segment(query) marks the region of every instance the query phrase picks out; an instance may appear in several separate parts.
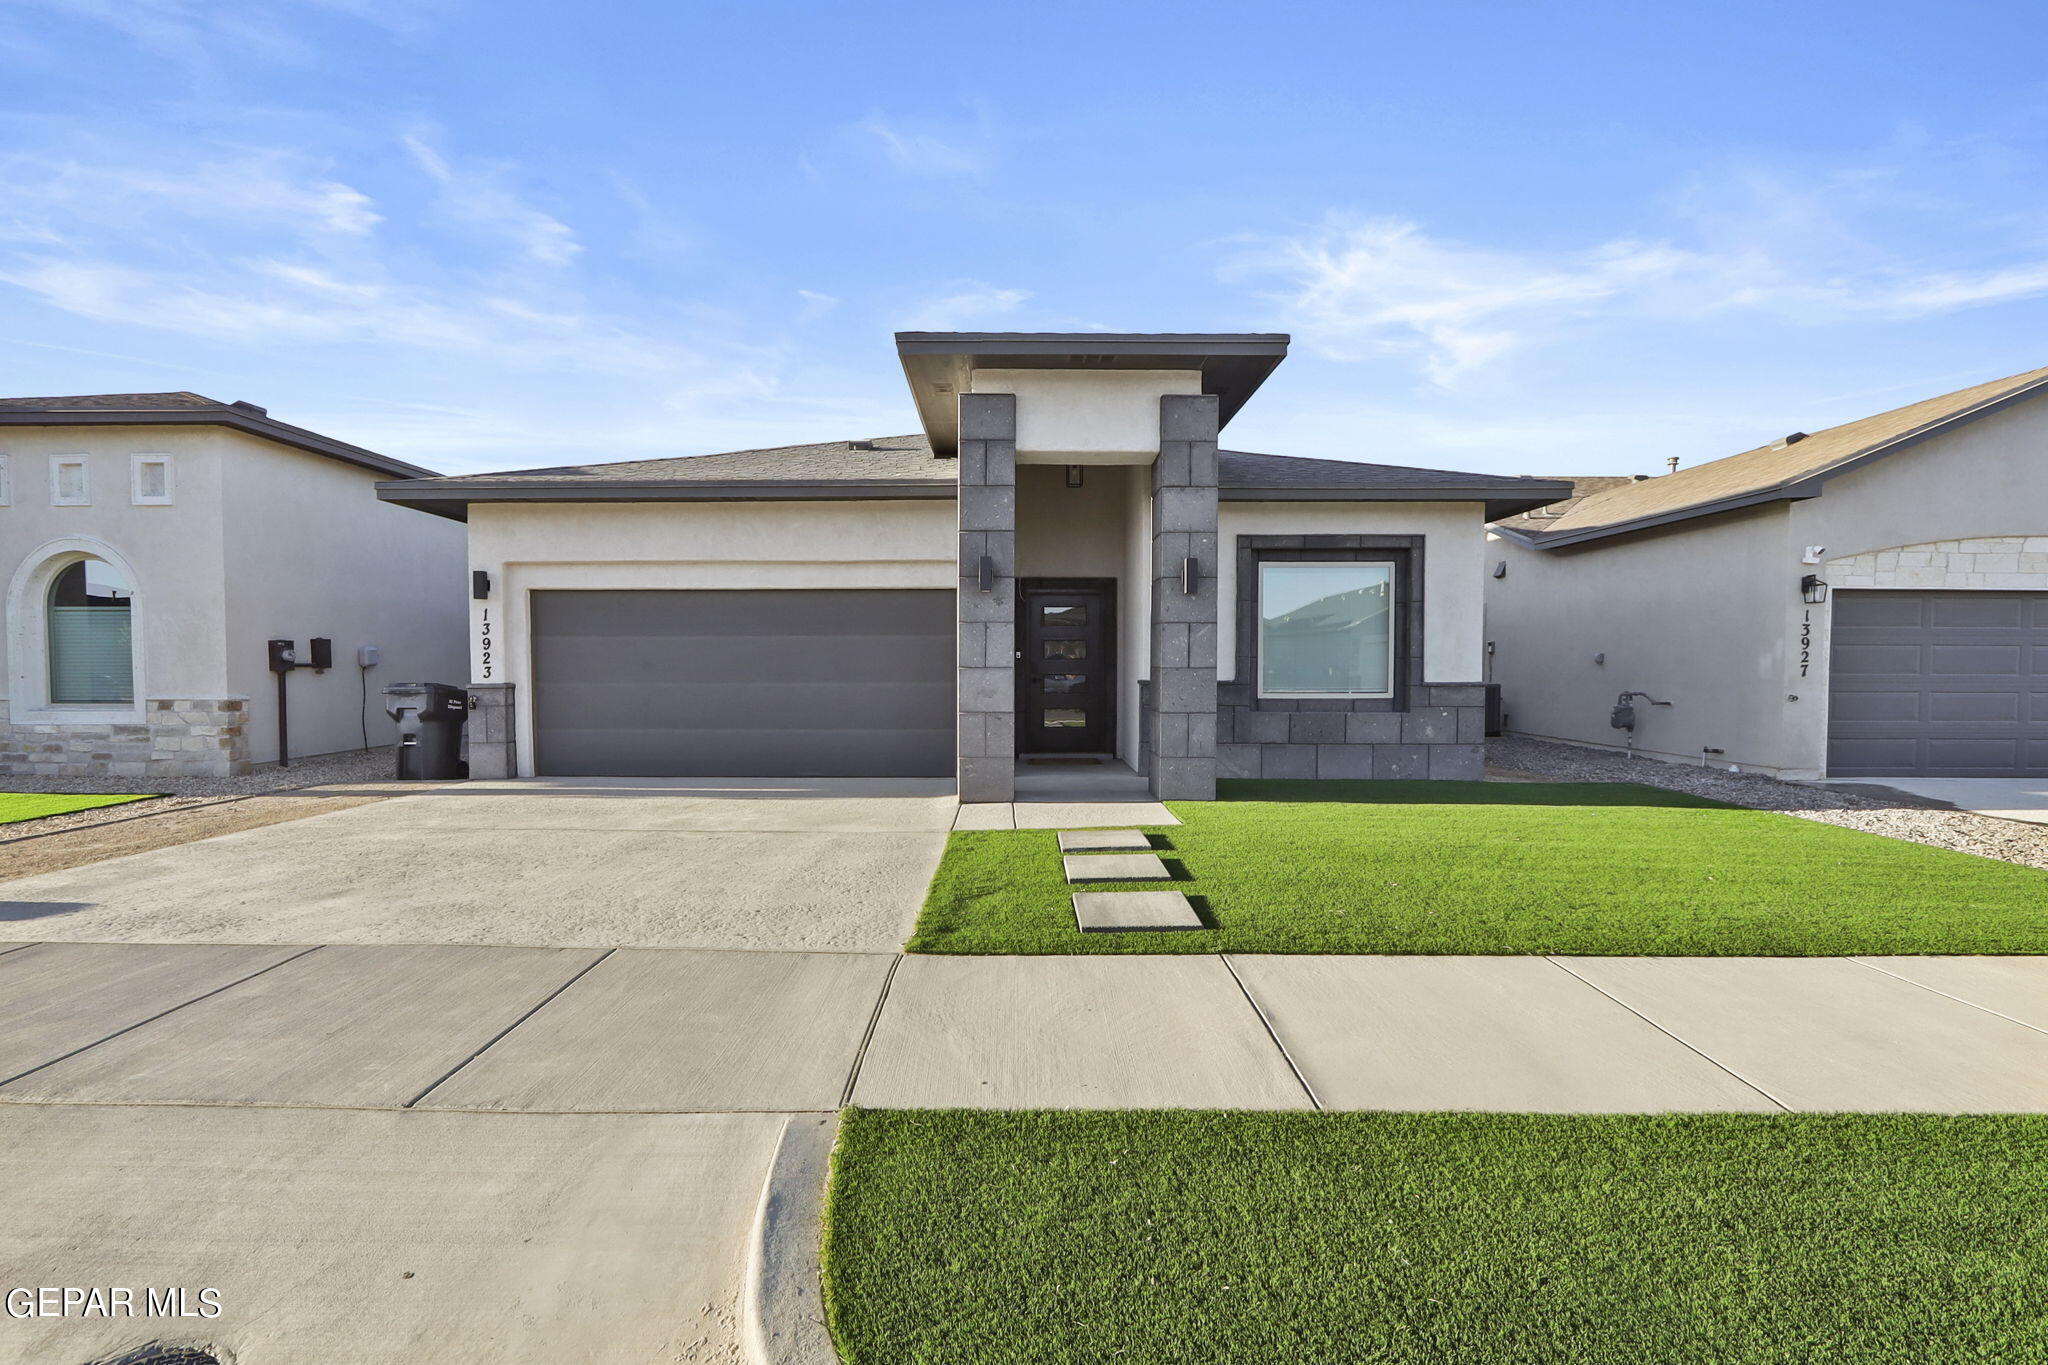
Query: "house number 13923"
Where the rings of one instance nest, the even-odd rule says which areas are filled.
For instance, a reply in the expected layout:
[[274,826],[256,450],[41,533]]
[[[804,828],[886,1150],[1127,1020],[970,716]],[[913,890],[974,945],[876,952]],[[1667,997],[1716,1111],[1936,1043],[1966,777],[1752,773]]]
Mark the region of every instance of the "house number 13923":
[[493,654],[492,625],[488,606],[481,608],[480,641],[480,675],[483,680],[490,680],[493,675]]

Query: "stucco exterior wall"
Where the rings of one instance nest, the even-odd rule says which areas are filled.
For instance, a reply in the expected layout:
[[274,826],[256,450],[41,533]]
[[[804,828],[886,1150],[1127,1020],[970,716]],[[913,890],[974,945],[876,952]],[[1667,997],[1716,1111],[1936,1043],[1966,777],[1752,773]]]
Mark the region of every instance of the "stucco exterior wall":
[[[1498,537],[1488,542],[1488,559],[1507,561],[1506,577],[1487,581],[1486,632],[1493,645],[1490,680],[1502,683],[1506,728],[1513,733],[1634,750],[1659,757],[1700,761],[1707,747],[1725,750],[1712,763],[1773,770],[1784,767],[1783,735],[1790,706],[1820,714],[1824,680],[1805,690],[1787,685],[1788,668],[1796,678],[1799,556],[1783,503],[1747,515],[1689,524],[1687,528],[1572,553],[1524,549]],[[1645,691],[1672,707],[1639,706],[1634,742],[1609,724],[1610,712],[1621,690]]]
[[[470,680],[476,685],[513,687],[514,760],[523,775],[532,775],[532,717],[526,697],[529,665],[527,598],[532,591],[562,589],[864,588],[900,587],[950,589],[956,587],[957,512],[952,501],[480,504],[470,508],[469,565],[492,574],[492,596],[469,604]],[[493,645],[487,662],[482,644],[487,621]]]
[[[1606,718],[1619,690],[1640,689],[1676,703],[1670,708],[1639,706],[1635,751],[1661,758],[1737,766],[1801,779],[1825,775],[1830,607],[1800,601],[1800,576],[1816,572],[1836,588],[2009,590],[2031,586],[2020,560],[2048,531],[2048,402],[2035,401],[2006,410],[1827,481],[1821,496],[1560,552],[1531,551],[1495,536],[1486,558],[1508,562],[1506,578],[1487,581],[1487,637],[1495,643],[1491,679],[1501,682],[1510,732],[1622,748],[1627,737]],[[1802,562],[1812,547],[1821,549],[1821,563]]]
[[[373,486],[383,476],[337,461],[222,430],[226,601],[225,667],[231,693],[248,697],[249,756],[256,763],[275,761],[277,752],[275,676],[267,668],[267,640],[293,638],[304,661],[309,639],[322,636],[333,641],[334,668],[318,674],[303,667],[287,677],[291,752],[299,757],[354,749],[393,742],[395,730],[383,710],[380,689],[390,683],[432,681],[462,685],[465,670],[466,536],[462,523],[378,501]],[[359,645],[378,645],[382,661],[363,678],[355,662]]]
[[[1481,636],[1486,540],[1482,504],[1412,503],[1224,502],[1219,511],[1219,639],[1235,638],[1237,557],[1233,549],[1236,537],[1308,534],[1422,536],[1424,540],[1424,681],[1467,684],[1481,679],[1483,642]],[[1225,682],[1236,680],[1236,666],[1228,649],[1219,658],[1219,678]]]
[[1003,393],[1017,396],[1018,464],[1151,464],[1160,449],[1160,399],[1166,395],[1197,395],[1202,392],[1200,371],[977,369],[972,376],[971,392],[983,394]]
[[[218,428],[107,427],[13,428],[0,431],[0,454],[8,464],[9,505],[0,508],[0,578],[6,587],[0,666],[0,772],[67,777],[208,774],[232,772],[247,759],[240,749],[239,700],[226,677],[221,437]],[[51,575],[66,557],[91,555],[114,564],[132,578],[135,700],[131,705],[54,706],[48,701],[43,606]],[[131,455],[167,455],[173,464],[170,505],[137,505],[132,497]],[[83,456],[87,462],[90,502],[81,506],[52,506],[50,460],[58,456]]]

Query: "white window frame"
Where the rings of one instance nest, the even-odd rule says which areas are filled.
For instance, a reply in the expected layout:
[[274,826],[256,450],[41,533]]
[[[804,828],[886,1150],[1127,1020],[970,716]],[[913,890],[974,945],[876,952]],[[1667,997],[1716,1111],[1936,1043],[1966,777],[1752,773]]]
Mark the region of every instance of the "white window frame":
[[12,506],[11,462],[9,456],[0,453],[0,507]]
[[[1398,594],[1400,567],[1395,561],[1382,559],[1304,560],[1286,559],[1256,560],[1257,594],[1254,604],[1254,687],[1258,699],[1285,700],[1389,700],[1395,698],[1400,654]],[[1327,692],[1271,691],[1266,690],[1264,673],[1265,633],[1266,571],[1269,565],[1280,567],[1348,567],[1363,564],[1384,567],[1387,573],[1388,613],[1387,683],[1384,690]]]
[[[146,652],[141,612],[146,610],[143,585],[132,564],[113,546],[92,537],[68,536],[47,542],[25,555],[8,586],[6,601],[8,682],[7,715],[14,725],[145,723],[147,712]],[[132,703],[54,703],[50,695],[47,617],[48,593],[56,577],[74,562],[88,558],[104,560],[131,586],[134,604],[131,608],[132,668]]]
[[[132,504],[140,506],[172,506],[175,500],[174,465],[171,455],[166,454],[140,453],[130,455]],[[146,495],[143,491],[143,469],[150,464],[160,465],[163,470],[163,493],[159,495]]]
[[[89,457],[84,454],[51,455],[49,461],[51,506],[90,506],[92,501]],[[69,465],[76,465],[80,472],[80,494],[74,498],[67,498],[62,492],[62,470]]]

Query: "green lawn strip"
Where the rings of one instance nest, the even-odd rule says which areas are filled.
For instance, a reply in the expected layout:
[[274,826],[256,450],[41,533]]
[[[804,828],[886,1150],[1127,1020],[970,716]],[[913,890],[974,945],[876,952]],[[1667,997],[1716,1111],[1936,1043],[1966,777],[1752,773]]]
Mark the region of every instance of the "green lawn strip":
[[953,833],[908,949],[914,952],[1035,954],[1219,952],[1809,956],[1882,953],[2037,953],[2048,951],[2048,872],[1767,812],[1747,810],[1630,784],[1384,783],[1228,783],[1226,796],[1295,798],[1168,803],[1182,825],[1147,828],[1159,852],[1214,928],[1181,932],[1082,934],[1073,925],[1072,890],[1130,890],[1130,886],[1066,884],[1053,831],[970,831]]
[[0,792],[0,825],[154,798],[150,794],[134,795],[94,795],[24,794]]
[[2048,1359],[2048,1117],[1884,1115],[1548,1116],[1150,1112],[848,1111],[833,1164],[823,1257],[828,1316],[848,1365],[1244,1365],[1607,1363],[2013,1362]]

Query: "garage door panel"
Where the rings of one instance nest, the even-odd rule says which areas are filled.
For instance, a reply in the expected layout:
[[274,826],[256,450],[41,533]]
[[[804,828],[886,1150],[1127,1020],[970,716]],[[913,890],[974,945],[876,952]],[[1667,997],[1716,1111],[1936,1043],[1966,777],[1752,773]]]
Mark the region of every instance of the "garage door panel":
[[1838,674],[1849,676],[1915,676],[1922,670],[1923,652],[1919,645],[1877,645],[1838,641],[1834,651],[1835,667]]
[[2016,596],[1961,593],[1939,595],[1926,595],[1929,624],[1936,629],[1972,629],[2019,630],[2025,626],[2028,606]]
[[1926,720],[1937,723],[1966,725],[1973,724],[2011,725],[2022,720],[2022,695],[2015,692],[1935,692],[1927,694]]
[[1915,625],[1920,622],[1924,607],[1921,595],[1908,593],[1857,593],[1836,593],[1832,623],[1836,632],[1865,627],[1891,627]]
[[1856,691],[1837,694],[1833,704],[1833,717],[1836,722],[1855,722],[1872,723],[1917,721],[1921,719],[1921,694],[1917,691]]
[[533,714],[537,771],[550,775],[639,776],[944,776],[954,764],[954,594],[948,590],[564,591],[532,594]]
[[2048,593],[1846,591],[1836,594],[1830,677],[1829,772],[1838,776],[2048,776]]
[[2020,675],[2024,654],[2018,645],[1952,644],[1935,643],[1929,652],[1929,671],[1937,676],[1980,675],[2014,678]]

